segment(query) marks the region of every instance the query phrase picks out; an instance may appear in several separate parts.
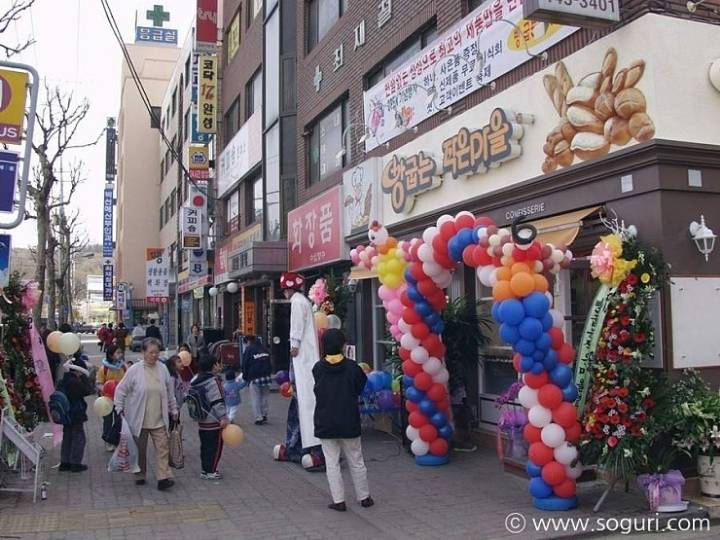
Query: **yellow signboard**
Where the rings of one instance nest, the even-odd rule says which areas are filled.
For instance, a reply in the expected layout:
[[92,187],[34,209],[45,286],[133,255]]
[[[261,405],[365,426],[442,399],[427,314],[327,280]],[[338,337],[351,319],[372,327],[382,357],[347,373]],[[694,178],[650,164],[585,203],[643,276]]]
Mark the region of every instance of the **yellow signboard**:
[[208,147],[205,145],[190,145],[189,150],[189,163],[190,175],[193,179],[200,180],[209,180],[209,158]]
[[198,115],[199,118],[198,133],[214,134],[217,130],[216,122],[217,108],[217,69],[218,67],[217,56],[202,54],[198,58],[199,70]]
[[0,70],[0,143],[11,144],[17,144],[21,143],[24,121],[26,94],[26,89],[28,82],[28,73],[8,70]]

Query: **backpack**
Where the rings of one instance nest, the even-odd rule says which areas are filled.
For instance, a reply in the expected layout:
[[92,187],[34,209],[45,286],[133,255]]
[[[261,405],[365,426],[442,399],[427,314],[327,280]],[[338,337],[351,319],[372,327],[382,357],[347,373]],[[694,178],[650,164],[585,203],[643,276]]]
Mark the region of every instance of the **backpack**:
[[187,405],[189,416],[196,421],[202,421],[206,419],[211,408],[207,396],[206,390],[203,385],[192,385],[184,399],[184,403]]
[[71,412],[71,406],[69,400],[61,387],[59,387],[49,397],[48,405],[50,417],[53,423],[63,425],[69,425],[72,423]]

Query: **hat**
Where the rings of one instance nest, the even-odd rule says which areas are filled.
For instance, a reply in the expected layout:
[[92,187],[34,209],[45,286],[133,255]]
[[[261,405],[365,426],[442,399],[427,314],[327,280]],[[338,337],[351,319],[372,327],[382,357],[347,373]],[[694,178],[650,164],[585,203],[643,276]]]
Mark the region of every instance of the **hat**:
[[283,289],[291,289],[300,290],[304,284],[305,280],[302,276],[296,273],[286,272],[281,275],[280,280],[280,287]]

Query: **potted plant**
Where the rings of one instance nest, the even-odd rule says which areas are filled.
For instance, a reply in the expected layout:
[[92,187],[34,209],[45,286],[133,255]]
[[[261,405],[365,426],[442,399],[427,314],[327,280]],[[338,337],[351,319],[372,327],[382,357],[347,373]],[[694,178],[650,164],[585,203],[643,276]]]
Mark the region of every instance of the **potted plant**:
[[712,390],[709,386],[695,370],[684,370],[682,379],[673,385],[669,398],[670,402],[667,413],[667,421],[673,435],[672,446],[691,457],[696,457],[701,490],[702,494],[712,497],[720,497],[720,392]]
[[680,470],[671,468],[677,455],[677,450],[665,443],[668,441],[657,441],[650,448],[643,461],[638,468],[638,472],[643,472],[637,476],[637,481],[647,500],[651,510],[655,512],[670,512],[683,511],[687,509],[687,502],[683,502],[682,496],[685,479]]

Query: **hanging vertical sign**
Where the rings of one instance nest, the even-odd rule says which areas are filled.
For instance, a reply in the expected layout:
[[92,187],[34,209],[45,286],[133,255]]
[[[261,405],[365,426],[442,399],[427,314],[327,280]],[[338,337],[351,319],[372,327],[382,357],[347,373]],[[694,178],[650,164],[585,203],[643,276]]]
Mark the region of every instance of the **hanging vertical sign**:
[[11,236],[7,234],[2,234],[0,237],[0,289],[7,286],[9,282],[10,268],[11,242]]
[[197,145],[191,144],[189,147],[189,169],[190,177],[196,180],[209,180],[209,156],[208,147],[204,145]]
[[103,199],[103,257],[113,257],[113,189],[112,184],[108,183],[105,188]]
[[191,207],[181,207],[181,230],[182,238],[181,249],[197,249],[201,247],[201,234],[202,230],[201,219],[201,213],[197,208]]
[[25,105],[28,81],[28,74],[25,72],[9,70],[0,70],[0,143],[11,144],[20,144],[22,137],[25,115]]
[[111,117],[107,119],[106,136],[106,182],[112,182],[116,174],[116,169],[115,165],[116,159],[116,140],[115,119]]
[[112,301],[114,293],[113,280],[113,268],[112,259],[108,260],[106,259],[103,268],[103,301]]
[[216,133],[217,84],[217,56],[211,55],[203,54],[199,56],[199,77],[198,108],[199,122],[198,131],[201,133],[212,134]]
[[165,253],[164,248],[146,248],[146,301],[153,303],[167,303],[169,299],[169,258]]
[[0,152],[0,212],[12,212],[14,200],[17,175],[17,166],[19,154],[12,152]]
[[195,40],[195,49],[198,51],[212,51],[216,50],[217,40],[218,0],[197,0]]
[[189,276],[192,278],[207,276],[208,271],[207,256],[205,249],[194,249],[189,251],[188,260],[189,269],[188,267]]

